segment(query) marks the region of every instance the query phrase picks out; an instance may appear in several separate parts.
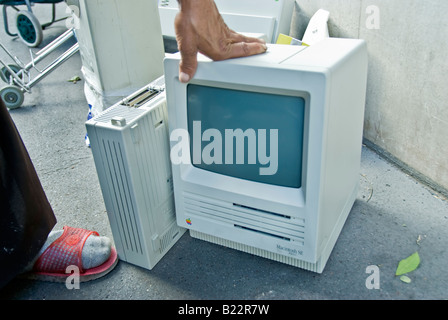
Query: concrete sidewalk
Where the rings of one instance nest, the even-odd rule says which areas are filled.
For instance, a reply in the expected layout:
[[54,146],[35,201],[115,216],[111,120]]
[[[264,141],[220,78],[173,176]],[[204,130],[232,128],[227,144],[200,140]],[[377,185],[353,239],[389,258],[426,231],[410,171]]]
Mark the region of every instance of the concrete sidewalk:
[[[93,282],[81,283],[80,289],[69,290],[62,284],[16,279],[0,291],[0,298],[26,300],[91,299],[234,299],[267,300],[274,299],[291,300],[314,299],[448,299],[448,277],[446,266],[448,259],[448,201],[386,161],[367,147],[363,147],[360,177],[361,187],[358,197],[322,275],[317,274],[192,238],[187,233],[151,271],[120,261],[110,274]],[[102,235],[112,237],[91,151],[84,143],[85,123],[88,111],[83,89],[83,81],[72,83],[66,80],[80,75],[81,62],[78,54],[33,88],[32,94],[26,94],[23,106],[10,112],[29,152],[58,220],[57,229],[65,225],[96,230]],[[413,281],[405,284],[395,274],[398,262],[418,250],[421,260],[421,265],[407,276]],[[9,38],[2,28],[0,32],[1,42],[27,63],[29,59],[28,48],[17,39]],[[372,265],[378,266],[380,271],[380,289],[369,289],[365,286],[369,274],[365,269]],[[44,32],[44,45],[63,32],[66,26],[62,21]],[[68,48],[68,44],[54,54],[59,54]]]

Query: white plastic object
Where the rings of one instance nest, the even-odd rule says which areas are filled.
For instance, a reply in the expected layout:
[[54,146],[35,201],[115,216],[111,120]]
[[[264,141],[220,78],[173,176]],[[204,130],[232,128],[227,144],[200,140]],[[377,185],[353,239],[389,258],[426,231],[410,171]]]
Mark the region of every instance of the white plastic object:
[[330,12],[322,9],[319,9],[313,16],[310,21],[304,34],[302,41],[308,45],[312,45],[324,39],[329,37],[328,24],[327,24]]
[[185,229],[177,226],[175,218],[173,189],[169,155],[168,124],[164,86],[162,76],[86,122],[87,131],[98,176],[116,248],[120,259],[147,269],[152,269],[184,233]]

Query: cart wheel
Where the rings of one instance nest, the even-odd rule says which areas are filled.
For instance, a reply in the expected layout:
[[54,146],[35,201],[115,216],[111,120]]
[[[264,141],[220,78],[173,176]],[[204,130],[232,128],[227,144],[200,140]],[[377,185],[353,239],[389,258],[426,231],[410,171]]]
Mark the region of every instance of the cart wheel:
[[[10,79],[11,75],[9,71],[8,71],[6,67],[2,67],[0,71],[0,78],[5,82],[9,84],[10,83]],[[8,65],[8,67],[14,71],[16,73],[18,73],[21,69],[19,66],[15,65]]]
[[26,45],[30,47],[34,47],[38,46],[41,42],[43,38],[42,26],[36,17],[33,13],[29,11],[22,10],[17,13],[16,24],[19,36]]
[[22,90],[18,87],[12,85],[4,87],[0,91],[0,96],[3,101],[8,109],[13,109],[17,108],[21,106],[24,100],[24,94]]

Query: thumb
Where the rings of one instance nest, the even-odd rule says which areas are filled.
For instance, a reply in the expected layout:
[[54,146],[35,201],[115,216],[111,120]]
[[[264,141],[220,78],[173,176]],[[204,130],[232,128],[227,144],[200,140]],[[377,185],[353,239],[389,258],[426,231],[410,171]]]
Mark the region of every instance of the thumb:
[[194,74],[196,73],[197,65],[198,65],[197,60],[197,49],[193,48],[190,50],[185,50],[181,51],[181,60],[179,66],[179,80],[184,83],[186,83],[193,78]]
[[179,80],[184,83],[185,83],[192,79],[196,71],[197,67],[197,55],[198,51],[197,46],[197,38],[194,31],[193,27],[186,16],[181,12],[175,17],[175,26],[176,38],[178,46],[181,56],[181,60],[179,66]]

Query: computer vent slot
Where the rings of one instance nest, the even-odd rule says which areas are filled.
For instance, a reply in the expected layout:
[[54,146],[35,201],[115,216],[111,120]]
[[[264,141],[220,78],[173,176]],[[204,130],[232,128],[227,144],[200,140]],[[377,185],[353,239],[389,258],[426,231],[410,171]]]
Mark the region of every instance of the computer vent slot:
[[203,233],[192,230],[190,230],[190,234],[192,237],[220,245],[237,250],[238,250],[255,255],[265,258],[283,263],[315,272],[322,272],[323,266],[320,260],[316,263],[312,263],[298,259],[293,257],[272,252],[258,248],[239,243]]
[[294,241],[297,244],[303,244],[305,240],[305,220],[292,217],[250,207],[209,198],[200,195],[189,193],[183,193],[186,213],[190,218],[199,217],[231,224],[236,228],[250,232],[257,232],[263,235],[280,238],[284,240]]
[[166,250],[171,247],[175,238],[179,236],[179,234],[183,231],[176,225],[178,224],[174,222],[170,228],[167,231],[161,238],[160,243],[160,253],[162,253]]
[[120,229],[121,241],[125,249],[133,252],[143,254],[140,231],[137,226],[136,209],[133,198],[129,180],[124,161],[122,147],[120,143],[116,141],[102,140],[105,163],[109,171],[109,178],[111,179],[109,196],[115,212],[115,217],[118,221],[117,225]]

